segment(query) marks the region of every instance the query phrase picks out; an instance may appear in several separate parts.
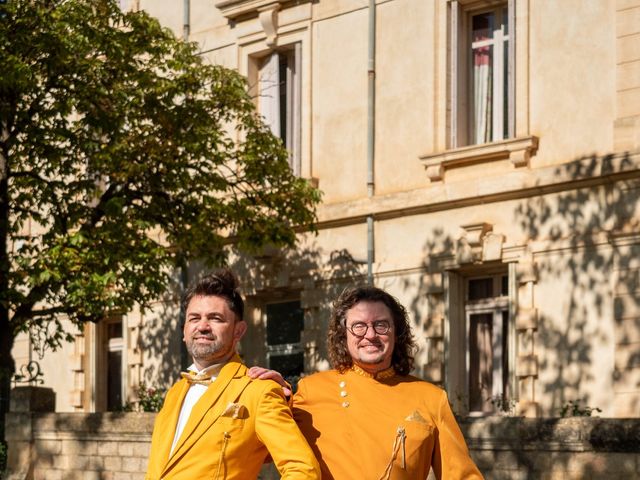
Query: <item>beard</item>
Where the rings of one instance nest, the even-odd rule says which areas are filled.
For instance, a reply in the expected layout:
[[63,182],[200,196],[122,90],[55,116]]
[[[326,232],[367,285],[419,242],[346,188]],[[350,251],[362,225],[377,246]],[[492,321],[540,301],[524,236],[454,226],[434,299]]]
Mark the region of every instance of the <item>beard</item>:
[[194,360],[204,360],[221,359],[227,357],[233,348],[233,343],[225,343],[221,338],[214,339],[213,337],[200,335],[199,338],[207,338],[213,341],[203,344],[195,342],[196,339],[192,338],[185,342],[188,351]]

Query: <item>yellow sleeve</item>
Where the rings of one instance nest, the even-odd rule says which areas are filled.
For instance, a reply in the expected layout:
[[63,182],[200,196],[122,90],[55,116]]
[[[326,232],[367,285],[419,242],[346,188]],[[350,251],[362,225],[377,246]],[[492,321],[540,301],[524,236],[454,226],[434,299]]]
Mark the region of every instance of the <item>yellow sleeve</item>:
[[320,467],[310,447],[294,421],[281,388],[273,382],[268,382],[259,402],[255,423],[256,433],[261,442],[266,446],[283,480],[304,479],[320,479]]
[[473,461],[470,457],[466,443],[451,409],[448,400],[447,394],[443,390],[440,402],[438,420],[438,436],[434,450],[432,462],[432,467],[437,479],[458,480],[458,479],[473,480],[483,479],[482,475]]
[[296,407],[304,403],[305,397],[306,387],[306,383],[303,378],[298,381],[296,392],[289,397],[288,401],[289,405],[297,422],[296,413]]

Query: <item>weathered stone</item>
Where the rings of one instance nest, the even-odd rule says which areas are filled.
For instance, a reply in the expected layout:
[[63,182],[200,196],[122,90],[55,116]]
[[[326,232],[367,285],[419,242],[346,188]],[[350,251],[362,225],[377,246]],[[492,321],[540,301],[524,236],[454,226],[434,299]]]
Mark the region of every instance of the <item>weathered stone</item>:
[[595,419],[591,429],[587,434],[589,442],[595,451],[626,452],[631,452],[640,453],[640,422],[626,419]]
[[[469,446],[471,455],[487,479],[596,479],[635,478],[640,472],[640,419],[570,418],[534,419],[530,418],[493,416],[482,418],[465,418],[460,420],[460,425]],[[8,422],[18,429],[19,419],[34,427],[23,428],[17,436],[14,432],[9,443],[9,480],[24,480],[29,471],[35,472],[33,478],[95,480],[132,480],[143,479],[147,464],[153,416],[141,416],[137,414],[13,414]]]
[[52,388],[39,387],[35,386],[22,386],[11,389],[10,402],[10,411],[15,412],[53,412],[55,409],[55,404],[56,398],[55,393]]
[[122,470],[122,460],[120,456],[105,456],[104,459],[104,466],[105,470],[110,471],[118,471]]

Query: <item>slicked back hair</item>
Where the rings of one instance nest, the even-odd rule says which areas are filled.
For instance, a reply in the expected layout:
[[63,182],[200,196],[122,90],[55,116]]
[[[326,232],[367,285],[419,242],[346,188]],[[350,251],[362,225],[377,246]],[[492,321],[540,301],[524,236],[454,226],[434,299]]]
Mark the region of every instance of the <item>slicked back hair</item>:
[[343,372],[353,366],[353,360],[348,350],[347,343],[346,313],[358,303],[363,301],[370,302],[382,302],[390,311],[394,322],[395,340],[392,356],[392,365],[397,373],[401,375],[408,375],[414,364],[414,358],[415,342],[411,332],[406,310],[397,299],[382,289],[369,286],[363,286],[345,289],[334,303],[329,326],[328,339],[328,349],[329,359],[334,369]]
[[243,320],[244,310],[244,302],[238,290],[239,283],[235,274],[229,268],[223,268],[215,271],[203,277],[193,284],[189,286],[183,294],[181,301],[181,308],[185,313],[192,298],[198,296],[216,296],[224,298],[227,302],[229,309],[234,312],[238,321]]

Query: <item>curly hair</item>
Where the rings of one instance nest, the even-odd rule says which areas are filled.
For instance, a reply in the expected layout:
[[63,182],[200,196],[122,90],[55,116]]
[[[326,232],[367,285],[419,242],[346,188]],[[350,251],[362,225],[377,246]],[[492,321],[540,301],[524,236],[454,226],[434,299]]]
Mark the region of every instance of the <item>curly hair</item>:
[[244,302],[238,290],[239,284],[237,277],[230,269],[224,268],[213,272],[203,277],[193,284],[189,286],[182,295],[181,304],[182,311],[186,312],[189,303],[194,296],[218,296],[224,298],[227,302],[229,309],[234,312],[238,320],[243,320],[244,310]]
[[347,343],[346,315],[348,311],[361,301],[374,302],[382,302],[390,311],[393,317],[395,334],[395,342],[392,355],[392,365],[397,373],[401,375],[407,375],[412,370],[414,363],[414,357],[415,343],[407,316],[406,309],[400,304],[396,298],[379,288],[366,286],[345,289],[333,304],[329,327],[327,343],[330,363],[341,373],[353,366],[353,360],[348,350]]

